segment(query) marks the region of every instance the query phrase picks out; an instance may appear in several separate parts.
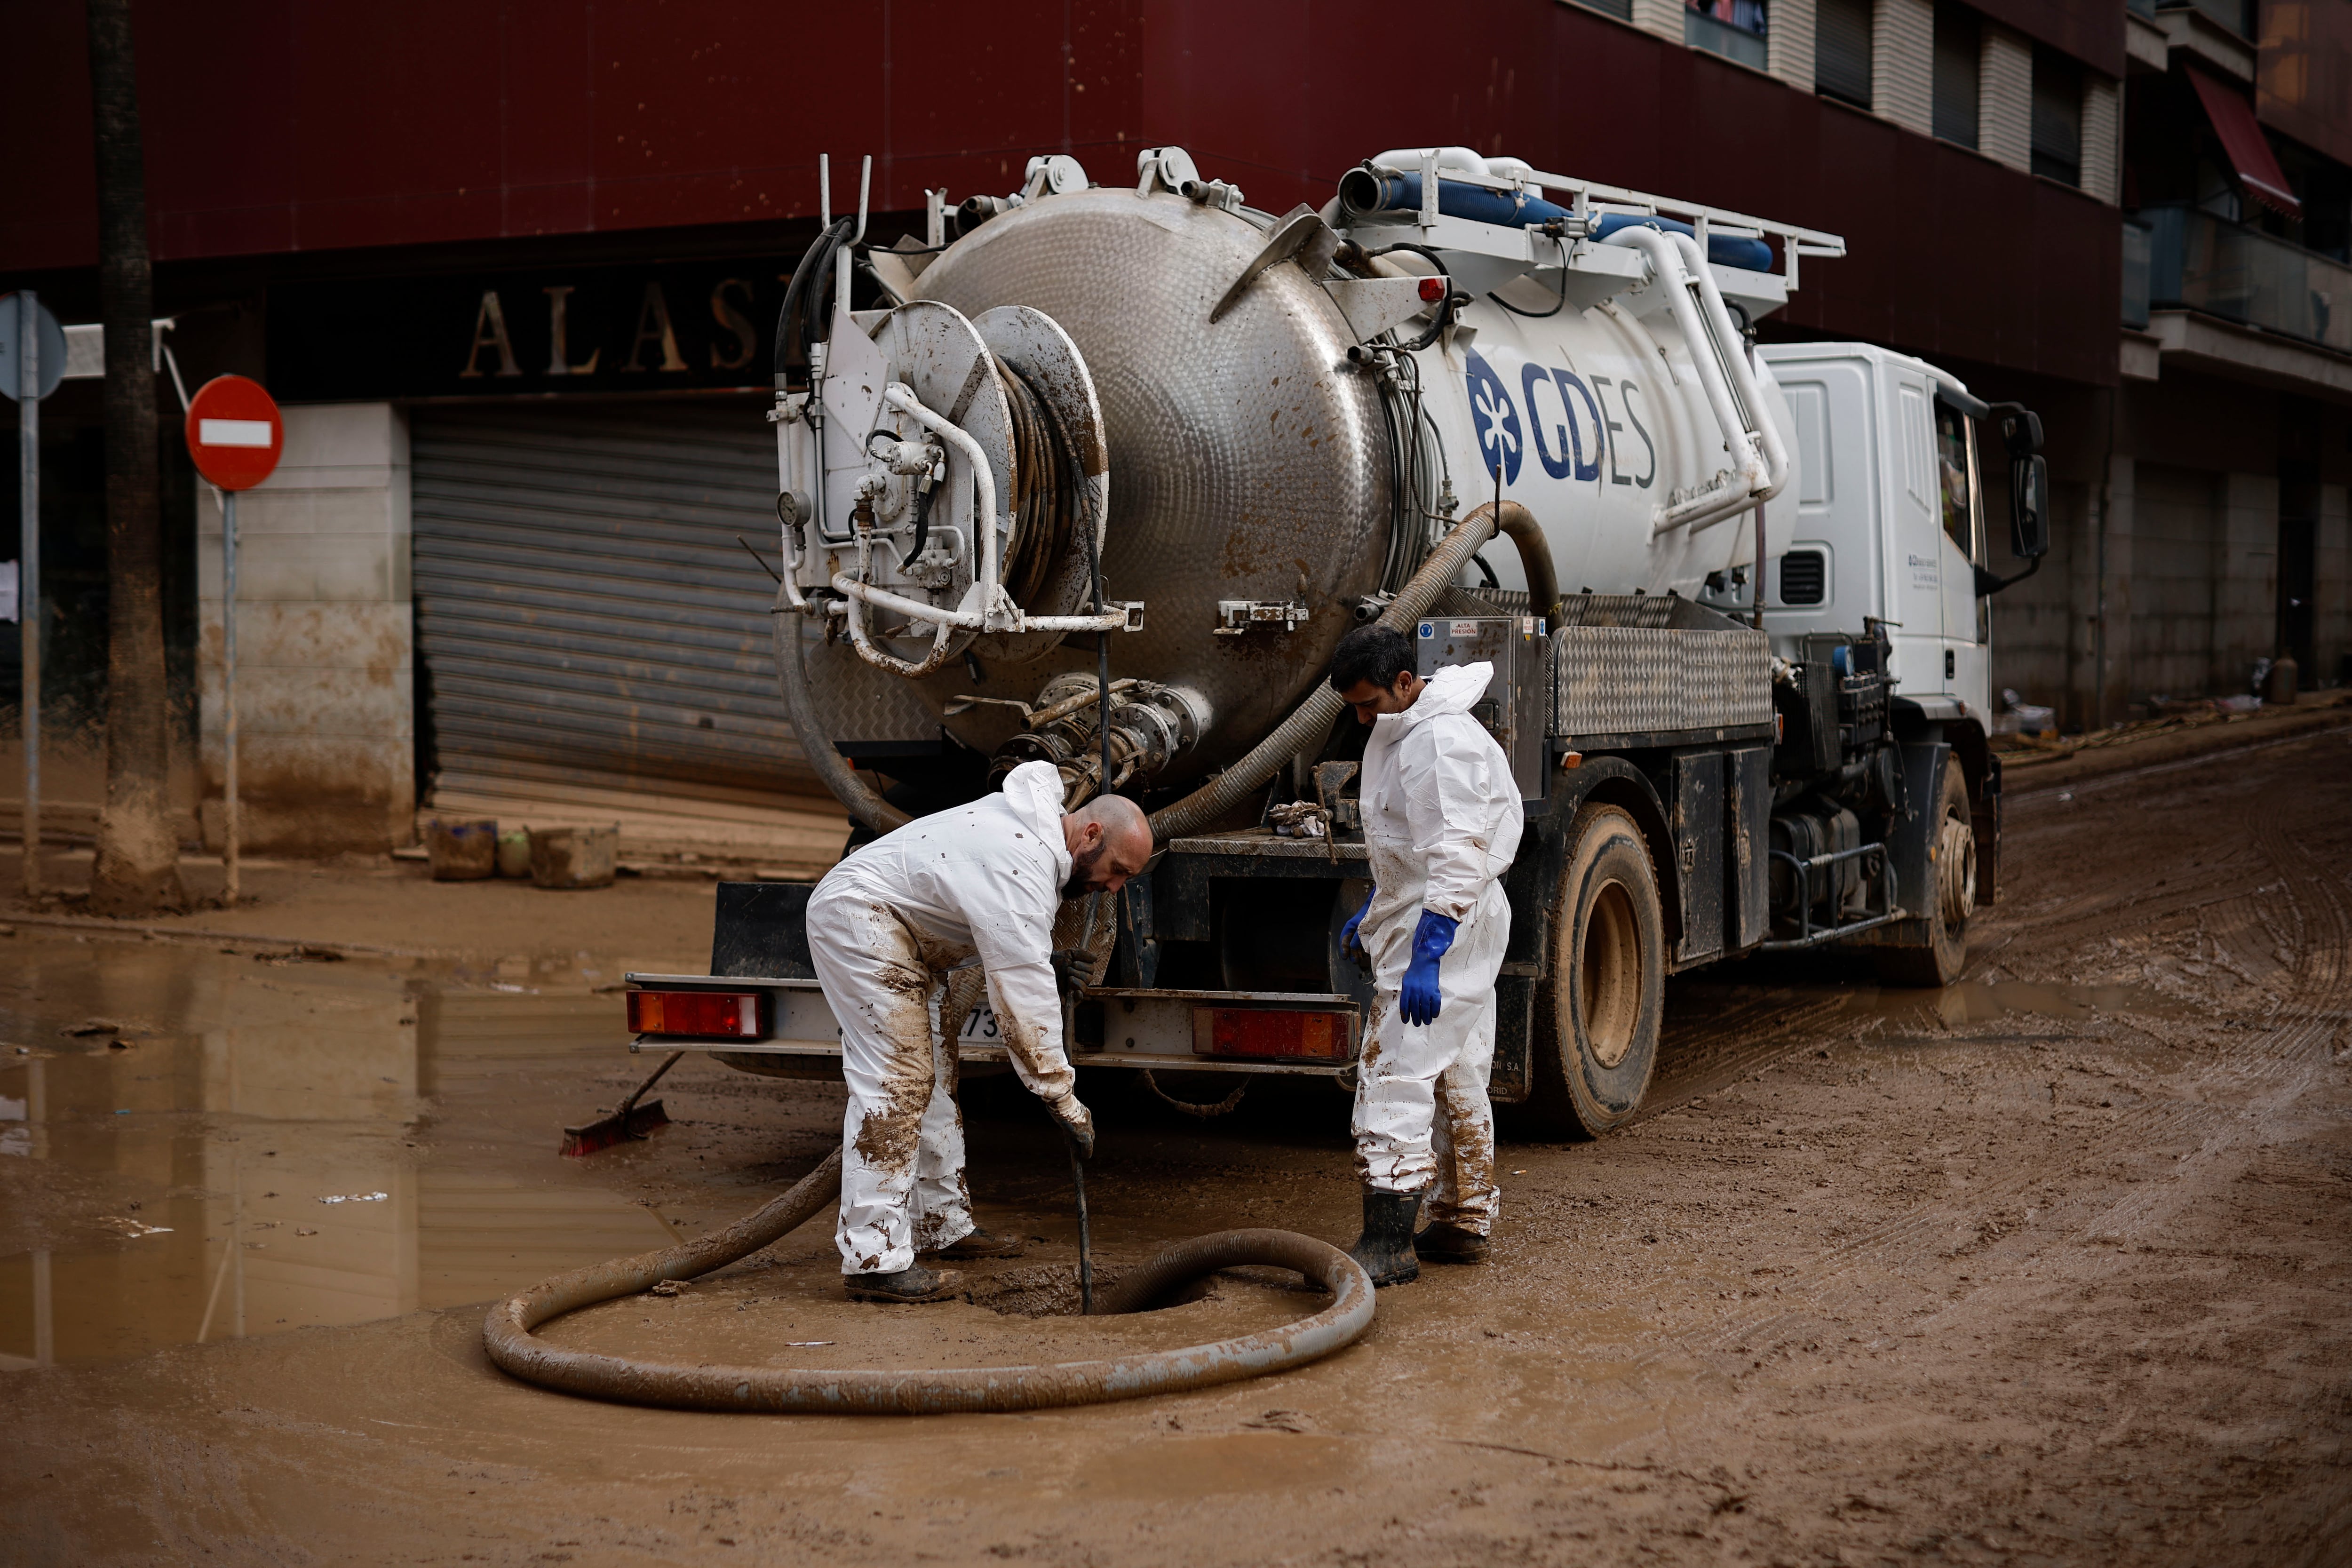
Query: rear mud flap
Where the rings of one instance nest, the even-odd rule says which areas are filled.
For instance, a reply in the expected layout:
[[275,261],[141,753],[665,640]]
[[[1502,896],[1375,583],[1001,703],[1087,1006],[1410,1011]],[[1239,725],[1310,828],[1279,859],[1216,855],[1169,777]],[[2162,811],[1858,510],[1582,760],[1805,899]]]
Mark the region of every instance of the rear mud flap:
[[814,884],[784,882],[719,882],[717,887],[710,974],[719,977],[763,977],[815,979],[805,925],[807,903],[815,889]]

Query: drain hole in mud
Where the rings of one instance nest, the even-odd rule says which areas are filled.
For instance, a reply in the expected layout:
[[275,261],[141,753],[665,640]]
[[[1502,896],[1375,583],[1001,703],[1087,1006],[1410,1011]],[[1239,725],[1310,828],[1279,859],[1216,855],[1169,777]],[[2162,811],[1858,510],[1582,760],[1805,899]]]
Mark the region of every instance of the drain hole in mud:
[[[1076,1264],[1027,1266],[994,1269],[983,1276],[967,1275],[969,1300],[1003,1315],[1032,1317],[1076,1316],[1081,1314],[1081,1298]],[[1097,1265],[1094,1284],[1099,1300],[1124,1270]],[[1202,1281],[1184,1291],[1183,1300],[1196,1300],[1207,1292],[1208,1282]]]

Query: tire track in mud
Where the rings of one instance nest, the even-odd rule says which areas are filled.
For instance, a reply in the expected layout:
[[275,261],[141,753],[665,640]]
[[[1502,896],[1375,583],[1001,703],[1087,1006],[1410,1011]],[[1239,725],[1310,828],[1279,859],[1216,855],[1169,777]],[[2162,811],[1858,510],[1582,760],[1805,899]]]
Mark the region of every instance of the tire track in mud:
[[[2142,929],[2247,896],[2247,889],[2213,892],[2207,887],[2186,889],[2179,894],[2155,898],[2153,888],[2142,892],[2092,895],[2033,915],[2017,922],[2046,939],[2077,943],[2099,941],[2125,931]],[[2222,868],[2208,866],[2207,872]]]
[[[2352,888],[2340,870],[2324,874],[2292,835],[2315,826],[2308,813],[2268,812],[2247,819],[2256,842],[2244,868],[2255,884],[2200,900],[2199,908],[2245,901],[2248,925],[2278,929],[2273,905],[2290,931],[2292,989],[2269,1018],[2270,1027],[2179,1086],[2178,1096],[2126,1108],[2069,1152],[2076,1168],[2188,1140],[2195,1141],[2164,1180],[2099,1208],[2086,1220],[2066,1222],[2063,1232],[2084,1241],[2127,1246],[2199,1194],[2188,1179],[2256,1136],[2273,1116],[2308,1090],[2346,1015],[2351,926],[2343,895]],[[1685,1342],[1700,1353],[1762,1354],[1811,1334],[1821,1314],[1858,1273],[1899,1272],[1941,1249],[1948,1236],[1976,1229],[1981,1220],[2047,1184],[2047,1171],[2029,1165],[1970,1184],[1968,1192],[1937,1197],[1819,1254],[1779,1286],[1783,1301],[1766,1312],[1733,1319]],[[2075,945],[2098,937],[2077,931],[2049,931],[2039,919],[2026,928]]]
[[2124,768],[2076,782],[2028,783],[2027,788],[2005,790],[2005,797],[2013,804],[2033,801],[2061,794],[2079,795],[2095,793],[2178,772],[2212,768],[2215,764],[2235,763],[2256,753],[2352,735],[2352,720],[2294,733],[2155,763]]
[[[2292,919],[2294,988],[2276,1016],[2283,1020],[2255,1052],[2228,1058],[2204,1077],[2202,1087],[2235,1089],[2252,1097],[2200,1146],[2180,1160],[2180,1177],[2257,1137],[2269,1118],[2309,1089],[2328,1056],[2347,997],[2347,946],[2352,946],[2352,921],[2347,921],[2340,876],[2326,878],[2307,852],[2299,851],[2277,814],[2257,814],[2252,823],[2259,848],[2278,878],[2273,885]],[[2084,1234],[2095,1240],[2109,1237],[2126,1243],[2153,1230],[2191,1196],[2178,1175],[2172,1182],[2126,1197],[2106,1209]],[[2295,896],[2300,883],[2307,898]]]
[[[2090,942],[2226,902],[2243,891],[2215,892],[2218,882],[2264,859],[2257,846],[2232,847],[2214,861],[2186,866],[2144,857],[2128,886],[2094,888],[2032,912],[2026,920],[2045,940]],[[2231,752],[2146,765],[2066,786],[2053,785],[2011,797],[2009,826],[2061,837],[2104,837],[2111,830],[2095,820],[2065,813],[2064,806],[2180,771],[2210,768],[2214,762],[2307,743],[2316,737],[2300,734],[2235,749]],[[2190,843],[2217,818],[2242,809],[2243,779],[2209,775],[2135,810],[2137,835],[2144,841],[2156,833]],[[2159,894],[2150,877],[2177,885]],[[2109,812],[2120,809],[2120,802],[2097,802]],[[2265,758],[2273,766],[2297,759]]]
[[1844,994],[1805,998],[1794,991],[1774,989],[1717,1015],[1697,1028],[1661,1044],[1660,1068],[1634,1125],[1748,1077],[1811,1043],[1820,1028],[1851,1011],[1853,998]]

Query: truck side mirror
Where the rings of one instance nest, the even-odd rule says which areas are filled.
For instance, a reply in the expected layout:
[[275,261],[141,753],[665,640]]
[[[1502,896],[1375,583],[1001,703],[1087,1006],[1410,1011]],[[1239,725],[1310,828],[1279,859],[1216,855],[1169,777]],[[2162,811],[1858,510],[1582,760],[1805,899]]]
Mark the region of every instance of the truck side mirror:
[[2011,552],[2021,560],[2035,561],[2046,554],[2050,547],[2046,459],[2036,452],[2031,455],[2021,453],[2012,457],[2011,471]]

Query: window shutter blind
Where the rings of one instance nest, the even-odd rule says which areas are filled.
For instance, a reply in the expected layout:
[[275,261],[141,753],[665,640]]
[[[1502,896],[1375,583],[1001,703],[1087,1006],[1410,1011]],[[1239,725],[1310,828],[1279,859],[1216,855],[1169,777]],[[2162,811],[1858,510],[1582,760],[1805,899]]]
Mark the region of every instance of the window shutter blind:
[[1822,94],[1866,109],[1873,106],[1873,12],[1871,0],[1819,0],[1816,16],[1815,86]]
[[1937,138],[1975,149],[1979,144],[1979,83],[1981,53],[1980,29],[1975,14],[1946,0],[1936,7],[1933,72],[1933,133]]
[[2032,173],[2078,187],[2081,182],[2081,132],[2083,85],[2081,69],[2071,59],[2037,47],[2033,63],[2031,132]]

